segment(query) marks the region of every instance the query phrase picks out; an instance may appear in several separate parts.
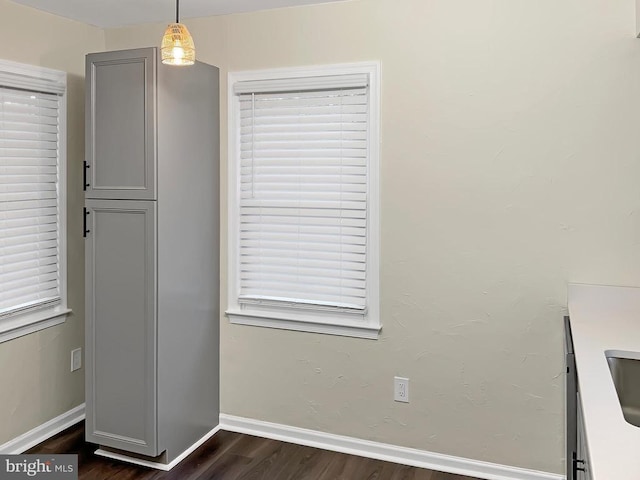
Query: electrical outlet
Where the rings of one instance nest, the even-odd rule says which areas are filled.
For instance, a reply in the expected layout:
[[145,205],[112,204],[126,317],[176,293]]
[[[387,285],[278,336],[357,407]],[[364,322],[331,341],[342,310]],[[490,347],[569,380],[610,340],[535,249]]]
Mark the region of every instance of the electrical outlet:
[[400,402],[409,403],[409,379],[401,377],[394,377],[394,401]]
[[82,348],[78,348],[71,351],[71,370],[72,372],[78,370],[82,367]]

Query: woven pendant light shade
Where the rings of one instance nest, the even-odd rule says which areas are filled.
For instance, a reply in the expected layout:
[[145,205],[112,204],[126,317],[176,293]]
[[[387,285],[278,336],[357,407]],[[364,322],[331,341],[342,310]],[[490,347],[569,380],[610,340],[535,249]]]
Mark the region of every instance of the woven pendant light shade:
[[193,39],[186,26],[181,23],[174,23],[169,25],[164,34],[161,46],[161,55],[163,64],[182,66],[193,65],[195,61],[195,48]]

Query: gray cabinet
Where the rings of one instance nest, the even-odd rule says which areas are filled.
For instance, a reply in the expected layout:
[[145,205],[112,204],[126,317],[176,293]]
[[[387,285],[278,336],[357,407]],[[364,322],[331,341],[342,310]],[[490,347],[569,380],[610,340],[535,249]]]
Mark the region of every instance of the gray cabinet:
[[87,119],[85,172],[87,195],[92,198],[127,199],[155,199],[156,133],[157,64],[155,50],[149,48],[115,52],[108,52],[89,56],[86,69],[87,88],[86,92],[86,115]]
[[88,351],[86,368],[89,373],[86,394],[86,430],[92,433],[93,441],[124,447],[133,452],[155,456],[157,440],[156,427],[157,410],[156,399],[156,335],[155,228],[155,201],[87,200],[86,205],[87,227],[88,231],[85,248],[86,264],[86,310],[91,321],[87,322],[86,331]]
[[570,321],[569,317],[564,317],[564,344],[566,372],[565,383],[565,427],[566,455],[565,459],[566,465],[566,480],[577,480],[576,475],[577,441],[577,400],[578,392],[577,375]]
[[578,392],[577,401],[577,444],[575,466],[574,470],[576,480],[592,480],[592,477],[590,468],[588,446],[584,426],[584,419],[581,406],[580,396]]
[[198,62],[192,67],[179,68],[161,65],[156,48],[140,49],[87,55],[87,156],[85,170],[86,387],[86,440],[124,455],[133,454],[169,464],[218,424],[219,406],[219,69]]
[[584,422],[581,405],[579,385],[572,337],[570,317],[564,317],[565,356],[566,366],[565,392],[566,406],[565,411],[566,425],[566,480],[592,480],[589,464],[589,456],[584,426]]

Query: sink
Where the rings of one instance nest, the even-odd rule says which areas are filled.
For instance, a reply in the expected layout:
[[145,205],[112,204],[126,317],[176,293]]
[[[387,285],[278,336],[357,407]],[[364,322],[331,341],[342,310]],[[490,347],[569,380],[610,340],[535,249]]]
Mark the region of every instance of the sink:
[[607,351],[605,353],[611,374],[622,410],[625,420],[636,427],[640,427],[640,353],[636,352]]

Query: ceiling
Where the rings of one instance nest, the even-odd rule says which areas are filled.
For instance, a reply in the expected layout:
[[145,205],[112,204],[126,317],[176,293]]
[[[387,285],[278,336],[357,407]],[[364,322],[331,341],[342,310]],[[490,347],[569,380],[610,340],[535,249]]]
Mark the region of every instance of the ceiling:
[[[146,23],[164,22],[169,23],[175,18],[175,0],[13,0],[14,2],[71,19],[105,28],[109,28]],[[180,5],[180,18],[189,18],[228,14],[295,6],[333,2],[342,0],[181,0]]]

